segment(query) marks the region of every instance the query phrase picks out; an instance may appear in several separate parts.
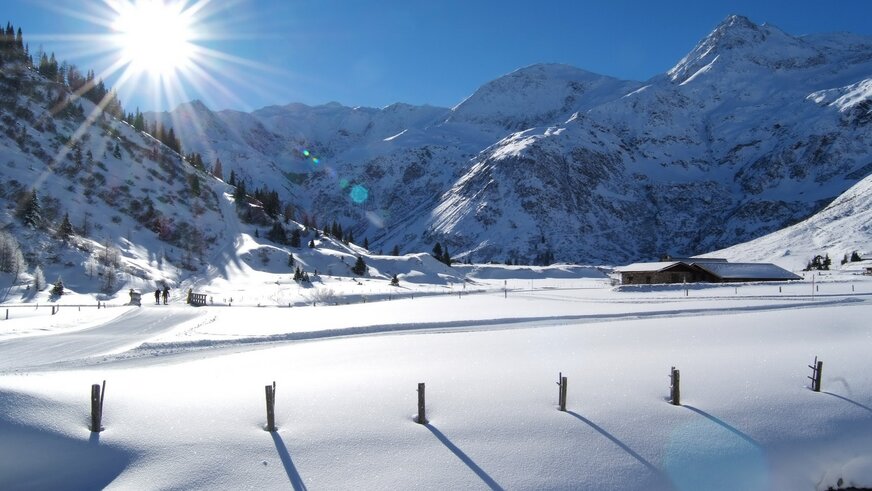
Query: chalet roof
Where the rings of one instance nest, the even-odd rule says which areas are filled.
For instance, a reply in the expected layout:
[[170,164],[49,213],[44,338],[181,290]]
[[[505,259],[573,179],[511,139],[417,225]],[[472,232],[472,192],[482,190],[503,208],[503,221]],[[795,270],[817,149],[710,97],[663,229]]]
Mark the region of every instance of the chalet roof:
[[801,279],[800,277],[780,267],[770,263],[739,263],[717,262],[699,262],[694,265],[722,279],[729,280],[792,280]]
[[666,262],[661,262],[635,263],[625,266],[616,268],[614,271],[624,273],[637,272],[641,273],[648,272],[654,273],[655,272],[659,272],[679,264],[686,264],[679,261],[670,261]]

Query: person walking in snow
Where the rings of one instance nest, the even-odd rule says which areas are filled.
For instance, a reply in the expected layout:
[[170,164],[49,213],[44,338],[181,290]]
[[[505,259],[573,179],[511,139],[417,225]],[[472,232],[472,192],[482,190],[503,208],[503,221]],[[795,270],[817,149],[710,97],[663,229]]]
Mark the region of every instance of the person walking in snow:
[[168,300],[169,290],[168,286],[165,286],[163,290],[163,301],[164,305],[167,305],[168,304]]
[[160,297],[161,291],[159,288],[155,290],[154,295],[156,304],[160,305]]

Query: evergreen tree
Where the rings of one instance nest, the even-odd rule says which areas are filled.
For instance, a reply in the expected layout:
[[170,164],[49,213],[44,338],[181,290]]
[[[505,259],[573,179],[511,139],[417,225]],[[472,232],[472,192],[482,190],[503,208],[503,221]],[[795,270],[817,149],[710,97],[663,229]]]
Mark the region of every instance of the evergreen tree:
[[228,180],[228,184],[232,186],[237,186],[236,177],[235,172],[231,169],[230,175]]
[[368,237],[365,237],[364,240],[363,245],[364,249],[369,250],[369,244]]
[[71,223],[69,219],[68,213],[65,213],[62,222],[58,228],[56,234],[58,238],[65,242],[73,235],[73,228]]
[[223,180],[223,166],[220,160],[221,159],[216,159],[216,161],[212,169],[212,176],[220,180]]
[[237,206],[242,206],[246,201],[246,197],[247,195],[246,190],[245,181],[241,180],[236,184],[236,188],[234,192],[234,199]]
[[451,266],[452,260],[448,250],[447,245],[444,249],[444,252],[442,257],[440,260],[445,264],[448,266]]
[[851,255],[850,261],[853,262],[863,261],[862,260],[862,259],[860,255],[859,255],[857,251],[853,251]]
[[314,240],[310,240],[309,244],[308,242],[308,247],[311,248],[315,248],[315,245]]
[[42,268],[39,266],[34,267],[33,280],[33,286],[37,292],[44,290],[46,287],[46,282]]
[[288,267],[293,267],[295,264],[294,255],[289,253],[288,256]]
[[441,244],[438,241],[433,248],[432,252],[433,258],[434,256],[437,260],[442,261],[443,257],[443,252]]
[[35,188],[30,194],[19,211],[19,215],[25,225],[37,228],[41,225],[42,219],[40,202]]
[[296,281],[301,281],[303,277],[302,272],[299,266],[297,266],[294,273],[293,280]]
[[285,244],[288,242],[285,228],[283,226],[280,221],[274,221],[272,226],[266,236],[268,239],[278,244]]
[[394,246],[391,251],[391,255],[394,256],[399,256],[400,254],[400,250],[398,245],[394,245]]
[[54,296],[60,296],[64,294],[64,285],[60,276],[59,276],[53,287],[50,293]]
[[358,256],[356,261],[354,265],[351,270],[355,275],[359,276],[363,276],[367,271],[367,267],[362,257]]
[[291,247],[299,248],[301,245],[301,234],[299,229],[295,227],[291,233],[291,237],[289,243]]
[[122,155],[121,154],[121,150],[119,144],[116,142],[115,146],[113,150],[113,156],[117,159],[121,159]]
[[397,276],[395,273],[392,277],[390,284],[393,286],[397,286],[399,285],[399,281]]

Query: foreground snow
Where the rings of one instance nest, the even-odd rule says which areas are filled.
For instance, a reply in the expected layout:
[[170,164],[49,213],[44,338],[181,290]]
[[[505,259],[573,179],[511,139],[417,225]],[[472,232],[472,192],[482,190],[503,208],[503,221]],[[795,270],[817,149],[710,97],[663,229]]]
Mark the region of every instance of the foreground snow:
[[[491,280],[487,293],[442,295],[324,307],[265,308],[215,306],[197,309],[179,305],[63,310],[54,316],[42,309],[0,323],[9,335],[0,345],[4,374],[0,376],[0,489],[100,488],[127,489],[412,489],[825,489],[838,483],[872,486],[872,362],[869,357],[872,282],[847,276],[826,281],[813,299],[811,283],[747,285],[703,289],[653,288],[620,291],[554,278],[538,287],[501,290],[504,278]],[[88,431],[89,385],[106,379],[105,432]],[[264,385],[277,381],[277,433],[265,432]],[[666,403],[671,365],[682,370],[682,408]],[[823,393],[807,389],[808,365],[816,355],[824,361]],[[415,424],[417,382],[426,382],[429,426]],[[558,371],[569,378],[568,413],[556,409]],[[84,339],[105,345],[71,356],[69,347]],[[49,319],[53,328],[36,337],[34,326]],[[95,327],[80,328],[89,314]]]

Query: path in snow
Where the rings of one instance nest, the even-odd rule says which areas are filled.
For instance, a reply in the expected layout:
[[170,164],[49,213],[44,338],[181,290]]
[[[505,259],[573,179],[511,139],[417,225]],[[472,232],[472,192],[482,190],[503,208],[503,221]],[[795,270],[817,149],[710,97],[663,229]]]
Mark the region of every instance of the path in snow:
[[27,371],[58,363],[79,360],[131,348],[147,340],[170,330],[203,313],[194,309],[157,306],[134,308],[109,322],[93,328],[67,333],[27,337],[0,342],[0,373],[12,371]]

